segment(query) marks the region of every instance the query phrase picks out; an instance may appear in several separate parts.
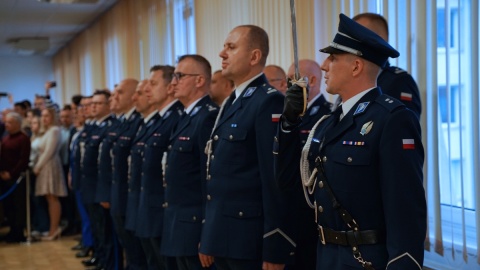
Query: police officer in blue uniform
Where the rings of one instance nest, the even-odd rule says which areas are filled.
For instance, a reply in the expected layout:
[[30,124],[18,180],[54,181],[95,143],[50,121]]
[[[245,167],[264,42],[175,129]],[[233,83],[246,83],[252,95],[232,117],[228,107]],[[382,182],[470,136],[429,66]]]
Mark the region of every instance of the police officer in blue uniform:
[[288,202],[276,185],[273,170],[272,146],[277,124],[283,105],[283,95],[269,85],[263,72],[269,49],[267,33],[260,27],[252,25],[242,25],[233,29],[226,38],[223,49],[219,54],[222,59],[222,74],[233,81],[236,87],[232,94],[223,104],[206,150],[209,156],[207,163],[207,201],[200,248],[201,258],[204,264],[211,262],[211,258],[203,255],[213,256],[217,269],[264,269],[282,268],[284,264],[293,263],[295,243],[286,215],[290,214]]
[[146,265],[146,259],[141,249],[141,245],[139,239],[135,237],[134,233],[126,229],[125,222],[127,197],[128,191],[128,172],[129,166],[128,161],[132,144],[142,119],[139,111],[133,106],[132,99],[138,84],[138,81],[134,79],[125,79],[117,85],[116,90],[118,97],[119,109],[124,113],[120,120],[121,124],[117,130],[117,138],[112,147],[112,161],[111,165],[113,173],[111,191],[110,212],[118,239],[125,250],[127,269],[145,269]]
[[[149,102],[149,98],[146,93],[149,84],[149,80],[143,80],[138,86],[133,97],[133,101],[137,109],[142,114],[142,120],[132,143],[129,159],[129,170],[128,193],[126,205],[125,228],[133,233],[140,244],[139,248],[145,259],[148,269],[165,269],[163,262],[159,263],[155,253],[148,249],[144,248],[145,240],[138,236],[136,231],[139,200],[141,189],[141,181],[145,174],[142,168],[146,158],[144,157],[145,143],[152,135],[155,126],[160,120],[160,116],[155,106]],[[162,160],[157,160],[157,170],[160,166]],[[163,221],[161,215],[154,217]],[[160,200],[158,204],[163,203]]]
[[[338,32],[331,44],[320,51],[330,54],[321,66],[325,73],[327,92],[340,95],[343,103],[333,114],[322,118],[313,128],[302,152],[300,168],[306,191],[314,194],[314,202],[308,201],[314,209],[319,235],[317,254],[317,269],[422,269],[424,240],[426,235],[426,201],[422,182],[424,154],[421,138],[421,129],[416,115],[396,99],[383,94],[376,86],[377,76],[389,57],[398,57],[399,53],[379,36],[341,13]],[[278,139],[277,168],[298,164],[298,150],[301,144],[295,130],[301,120],[300,116],[303,110],[303,91],[304,83],[300,81],[288,90]]]
[[[406,71],[398,67],[391,66],[388,61],[382,70],[377,80],[378,87],[385,93],[399,100],[403,103],[416,114],[419,119],[420,117],[422,108],[419,90],[417,85],[411,75]],[[353,17],[353,20],[376,33],[386,41],[388,42],[388,24],[384,17],[378,14],[372,13],[362,13]]]
[[100,205],[103,209],[104,216],[103,219],[103,226],[102,243],[104,244],[107,261],[113,262],[109,265],[116,266],[115,269],[122,268],[123,264],[123,249],[119,246],[117,237],[114,231],[113,225],[109,209],[111,181],[112,177],[112,170],[111,165],[112,161],[111,156],[111,149],[117,137],[117,131],[120,124],[117,114],[119,113],[116,99],[115,98],[116,92],[114,91],[110,97],[109,100],[110,111],[112,112],[111,117],[110,124],[107,128],[106,133],[99,146],[98,161],[98,173],[96,185],[95,203]]
[[85,146],[85,141],[88,137],[88,133],[92,126],[90,123],[91,122],[90,109],[91,97],[86,97],[86,96],[81,99],[79,108],[77,112],[77,117],[84,118],[83,128],[79,127],[78,134],[75,134],[72,140],[71,146],[72,150],[71,149],[72,154],[70,158],[71,162],[71,169],[70,171],[71,181],[70,185],[75,193],[75,197],[78,211],[81,219],[81,231],[82,237],[80,247],[82,250],[77,253],[79,257],[87,257],[91,250],[94,256],[94,251],[93,249],[94,245],[89,218],[81,197],[80,186],[82,172],[81,171],[82,168],[81,163],[84,150],[81,145]]
[[[289,184],[294,192],[292,192],[294,208],[292,220],[296,221],[297,234],[295,258],[295,263],[287,267],[290,270],[295,269],[302,270],[315,269],[316,261],[316,249],[318,238],[317,226],[314,221],[314,214],[306,202],[300,175],[299,170],[291,170],[290,167],[285,167],[283,173],[276,177],[287,177],[284,182],[290,183],[289,178],[292,182]],[[299,61],[298,65],[300,76],[308,78],[309,93],[307,101],[307,109],[297,130],[303,147],[312,128],[319,119],[323,116],[330,113],[332,104],[328,102],[320,91],[320,86],[322,79],[322,71],[318,63],[313,60],[307,59],[303,59]],[[288,78],[293,79],[295,70],[293,63],[288,70]]]
[[174,96],[173,87],[170,83],[174,71],[174,67],[166,65],[156,65],[151,68],[149,82],[145,88],[145,93],[149,104],[159,111],[156,116],[157,119],[146,134],[132,149],[132,160],[138,160],[133,156],[140,152],[143,159],[141,166],[140,189],[137,209],[136,214],[135,234],[139,237],[145,254],[149,264],[149,269],[171,269],[176,263],[174,258],[168,258],[162,255],[160,251],[163,226],[163,214],[164,192],[164,170],[166,159],[164,159],[172,132],[183,112],[183,106]]
[[108,243],[105,242],[105,218],[107,215],[101,205],[95,202],[97,181],[98,181],[98,168],[99,148],[102,141],[106,135],[109,127],[112,123],[112,119],[109,108],[109,102],[110,92],[107,90],[96,90],[92,98],[91,106],[92,114],[94,121],[89,132],[81,134],[87,136],[84,142],[80,142],[84,152],[81,163],[81,170],[80,189],[81,197],[88,213],[91,225],[95,248],[94,249],[96,257],[91,260],[83,261],[86,266],[96,266],[99,268],[111,266],[110,256]]
[[185,109],[184,113],[170,137],[169,154],[168,152],[165,174],[164,222],[161,247],[161,253],[166,256],[176,257],[178,269],[183,270],[203,269],[198,256],[198,245],[199,245],[206,198],[206,156],[204,151],[218,112],[218,108],[208,95],[211,79],[211,67],[209,61],[199,55],[183,55],[179,59],[171,81],[176,98],[181,102]]

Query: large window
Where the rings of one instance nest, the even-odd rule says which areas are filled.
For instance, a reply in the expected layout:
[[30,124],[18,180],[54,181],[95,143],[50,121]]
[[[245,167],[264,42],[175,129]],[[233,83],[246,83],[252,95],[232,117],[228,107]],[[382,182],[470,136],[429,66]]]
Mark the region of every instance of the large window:
[[438,168],[438,180],[432,177],[428,178],[429,216],[429,237],[433,246],[430,252],[426,252],[426,261],[441,269],[480,269],[478,258],[478,233],[477,225],[478,221],[476,184],[478,180],[478,173],[477,169],[479,136],[478,131],[478,91],[475,87],[478,75],[478,59],[474,59],[478,45],[478,35],[471,34],[478,31],[478,24],[473,24],[472,17],[478,17],[478,5],[473,5],[472,0],[435,0],[430,3],[436,6],[436,19],[432,19],[436,24],[432,29],[436,29],[436,71],[437,99],[432,103],[437,105],[437,117],[427,114],[427,121],[437,121],[438,131],[438,162],[429,164]]

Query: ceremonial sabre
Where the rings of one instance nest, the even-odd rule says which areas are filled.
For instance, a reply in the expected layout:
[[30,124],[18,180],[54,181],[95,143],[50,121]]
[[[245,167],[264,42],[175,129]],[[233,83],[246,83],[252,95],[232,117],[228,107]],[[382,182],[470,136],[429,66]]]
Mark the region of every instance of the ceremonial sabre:
[[304,80],[301,80],[300,75],[299,68],[298,49],[297,38],[296,21],[295,0],[290,0],[291,23],[292,31],[293,46],[294,60],[294,66],[295,72],[292,84],[296,84],[302,87],[303,88],[304,106],[302,114],[299,116],[303,116],[307,108],[307,96],[308,98],[307,86],[308,82],[306,77]]

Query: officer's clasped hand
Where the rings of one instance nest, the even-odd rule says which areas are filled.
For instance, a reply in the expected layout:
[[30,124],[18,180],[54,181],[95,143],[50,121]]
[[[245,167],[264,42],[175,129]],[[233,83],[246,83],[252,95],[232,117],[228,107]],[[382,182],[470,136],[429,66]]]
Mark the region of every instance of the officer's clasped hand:
[[299,80],[295,81],[289,80],[289,87],[285,95],[284,107],[283,114],[284,118],[289,125],[293,125],[299,122],[300,118],[305,112],[307,103],[308,87],[308,78],[304,77]]

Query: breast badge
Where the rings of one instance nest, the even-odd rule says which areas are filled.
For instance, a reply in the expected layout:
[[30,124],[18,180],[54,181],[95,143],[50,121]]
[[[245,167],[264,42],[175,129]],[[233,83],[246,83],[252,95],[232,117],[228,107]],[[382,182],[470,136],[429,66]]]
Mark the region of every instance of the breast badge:
[[363,137],[364,136],[370,132],[373,126],[373,121],[370,121],[366,123],[362,126],[360,133]]

